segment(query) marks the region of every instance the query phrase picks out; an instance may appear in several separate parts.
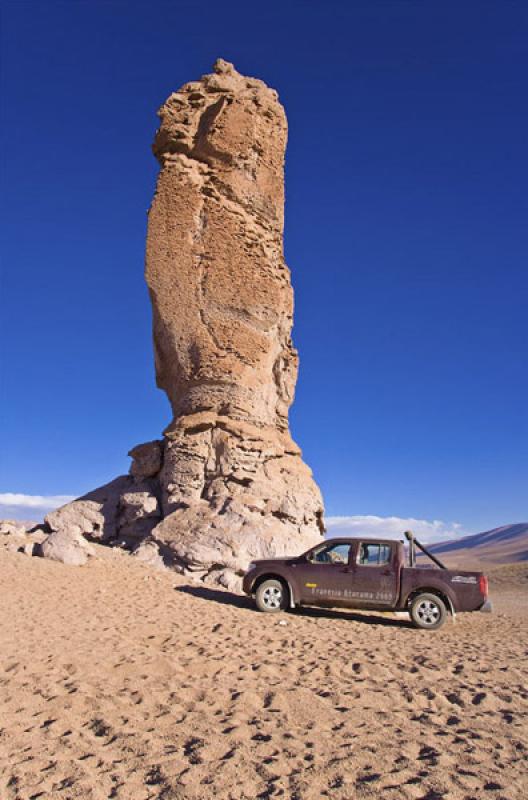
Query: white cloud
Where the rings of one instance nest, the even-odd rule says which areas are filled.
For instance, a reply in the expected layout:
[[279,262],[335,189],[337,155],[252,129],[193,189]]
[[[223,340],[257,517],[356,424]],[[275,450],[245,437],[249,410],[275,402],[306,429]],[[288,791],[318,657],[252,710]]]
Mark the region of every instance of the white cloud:
[[30,495],[19,493],[0,493],[0,517],[8,519],[35,519],[39,521],[50,511],[72,501],[76,497],[67,495],[47,496]]
[[26,508],[43,507],[56,508],[75,499],[75,496],[47,496],[29,495],[17,493],[0,493],[0,506],[11,506],[15,505]]
[[[435,541],[452,539],[466,535],[472,532],[465,531],[459,523],[449,523],[439,520],[429,521],[412,518],[386,517],[371,515],[354,515],[326,517],[327,537],[350,536],[368,536],[401,539],[405,530],[412,530],[415,535],[425,543]],[[0,518],[9,519],[32,519],[40,521],[50,511],[74,500],[76,496],[64,495],[41,496],[18,493],[0,493]]]
[[411,530],[418,539],[428,542],[457,538],[468,534],[459,523],[449,523],[439,520],[429,521],[412,518],[384,517],[369,515],[356,515],[354,516],[335,516],[326,518],[327,535],[331,537],[348,536],[366,536],[403,539],[404,531]]

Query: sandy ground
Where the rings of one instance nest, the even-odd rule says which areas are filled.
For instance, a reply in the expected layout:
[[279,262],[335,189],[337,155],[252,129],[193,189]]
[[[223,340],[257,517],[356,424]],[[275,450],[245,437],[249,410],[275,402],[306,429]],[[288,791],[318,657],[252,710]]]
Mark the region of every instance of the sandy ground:
[[499,574],[495,582],[495,615],[465,614],[436,633],[422,632],[391,616],[309,610],[276,616],[256,613],[246,599],[224,592],[189,587],[173,574],[153,572],[118,551],[78,568],[4,551],[0,555],[2,606],[0,655],[0,800],[85,798],[89,800],[206,799],[250,800],[281,797],[299,800],[374,798],[446,798],[511,800],[528,797],[528,624],[528,577],[526,567]]

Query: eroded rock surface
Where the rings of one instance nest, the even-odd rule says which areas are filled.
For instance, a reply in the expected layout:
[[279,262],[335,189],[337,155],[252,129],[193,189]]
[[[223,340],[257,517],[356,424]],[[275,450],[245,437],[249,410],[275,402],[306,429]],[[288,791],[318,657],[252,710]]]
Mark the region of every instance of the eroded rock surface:
[[157,383],[168,395],[174,416],[162,440],[139,445],[129,452],[133,459],[130,473],[46,517],[49,528],[134,547],[140,558],[162,560],[175,568],[231,587],[253,558],[298,553],[321,540],[323,507],[320,492],[289,433],[287,412],[293,400],[299,359],[291,340],[293,297],[289,271],[283,257],[284,157],[287,135],[286,116],[275,92],[260,81],[240,75],[229,63],[219,60],[213,72],[173,93],[159,111],[161,124],[152,147],[161,167],[149,217],[146,258],[146,279],[151,295]]
[[241,570],[251,558],[301,550],[319,539],[322,527],[321,495],[288,430],[288,413],[294,394],[299,359],[291,341],[293,297],[289,271],[283,257],[284,157],[287,135],[286,116],[275,92],[259,80],[245,78],[226,62],[218,61],[214,72],[172,94],[160,111],[161,124],[153,149],[162,166],[149,218],[146,276],[152,299],[157,380],[170,399],[175,419],[168,428],[160,484],[164,519],[153,535],[171,549],[185,568],[199,571]]
[[161,510],[158,498],[159,488],[157,481],[137,475],[137,469],[133,460],[130,475],[121,476],[107,484],[48,514],[44,520],[51,533],[62,531],[70,532],[74,536],[81,535],[90,540],[102,543],[115,543],[125,546],[132,547],[146,537],[159,522],[161,518]]
[[157,384],[167,392],[176,419],[204,410],[274,429],[288,430],[287,412],[293,397],[299,359],[291,341],[293,302],[290,274],[283,257],[284,157],[287,135],[286,117],[275,92],[260,81],[243,77],[229,63],[218,61],[214,73],[186,85],[170,96],[159,112],[161,123],[153,148],[161,166],[156,192],[150,212],[147,241],[146,275],[153,306]]

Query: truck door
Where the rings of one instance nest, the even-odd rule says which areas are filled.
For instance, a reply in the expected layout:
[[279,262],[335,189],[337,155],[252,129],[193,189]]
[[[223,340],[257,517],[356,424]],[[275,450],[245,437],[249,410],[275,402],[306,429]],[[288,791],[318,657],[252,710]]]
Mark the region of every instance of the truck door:
[[296,565],[296,576],[302,601],[315,604],[334,601],[341,602],[345,600],[345,591],[350,585],[351,577],[349,563],[352,545],[348,542],[333,543],[326,545],[322,545],[312,552],[306,560]]
[[353,595],[351,604],[362,606],[381,606],[394,607],[397,603],[399,587],[398,586],[399,566],[396,543],[378,542],[370,540],[359,541],[353,550],[350,560],[351,578],[350,582]]

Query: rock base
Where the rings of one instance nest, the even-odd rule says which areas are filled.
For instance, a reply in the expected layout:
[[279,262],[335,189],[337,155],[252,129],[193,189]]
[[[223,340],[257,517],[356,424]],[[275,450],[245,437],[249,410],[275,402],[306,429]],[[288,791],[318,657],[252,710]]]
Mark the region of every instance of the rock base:
[[40,554],[71,564],[83,564],[92,553],[87,540],[124,548],[154,567],[167,567],[207,583],[236,588],[250,561],[260,558],[297,554],[320,542],[323,533],[321,496],[308,468],[301,459],[300,451],[287,434],[250,428],[249,424],[198,414],[185,418],[163,439],[139,445],[130,451],[132,461],[130,472],[47,515],[45,522],[49,535],[40,546]]

